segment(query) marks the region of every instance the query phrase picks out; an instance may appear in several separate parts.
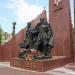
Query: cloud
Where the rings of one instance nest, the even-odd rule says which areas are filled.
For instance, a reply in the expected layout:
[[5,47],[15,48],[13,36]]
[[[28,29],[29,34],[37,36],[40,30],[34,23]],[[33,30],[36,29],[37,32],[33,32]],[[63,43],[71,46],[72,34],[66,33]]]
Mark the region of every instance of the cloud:
[[34,5],[36,4],[31,5],[26,2],[26,0],[10,0],[8,4],[7,3],[7,8],[14,9],[13,14],[16,16],[16,20],[19,21],[23,21],[27,22],[32,20],[36,17],[42,12],[43,8],[39,6]]
[[5,17],[0,17],[0,21],[7,22],[9,20]]
[[12,5],[9,3],[5,6],[8,8],[14,8],[14,5]]

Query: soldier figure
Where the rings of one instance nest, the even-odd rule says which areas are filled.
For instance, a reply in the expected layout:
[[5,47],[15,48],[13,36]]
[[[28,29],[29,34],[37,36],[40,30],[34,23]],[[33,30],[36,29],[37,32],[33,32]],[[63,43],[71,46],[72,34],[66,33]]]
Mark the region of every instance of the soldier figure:
[[41,55],[39,56],[33,57],[36,59],[40,59],[49,57],[53,57],[51,55],[51,49],[52,49],[54,44],[53,43],[53,33],[49,23],[48,23],[46,19],[42,18],[41,20],[40,18],[40,24],[39,22],[35,28],[33,28],[31,27],[31,23],[28,23],[27,28],[26,34],[25,37],[26,37],[24,41],[24,44],[20,45],[21,48],[29,49],[29,50],[33,49],[37,51],[40,51]]

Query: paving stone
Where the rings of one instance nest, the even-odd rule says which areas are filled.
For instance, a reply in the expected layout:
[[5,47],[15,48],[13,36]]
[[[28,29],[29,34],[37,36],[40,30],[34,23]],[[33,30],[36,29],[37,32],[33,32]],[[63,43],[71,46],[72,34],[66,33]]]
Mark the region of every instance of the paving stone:
[[[28,70],[18,68],[12,67],[10,67],[10,63],[0,63],[0,75],[75,75],[75,63],[73,64],[74,63],[69,64],[66,66],[52,70],[44,72],[40,72]],[[69,67],[70,67],[70,68],[69,69]],[[74,69],[73,70],[73,68],[74,68]]]

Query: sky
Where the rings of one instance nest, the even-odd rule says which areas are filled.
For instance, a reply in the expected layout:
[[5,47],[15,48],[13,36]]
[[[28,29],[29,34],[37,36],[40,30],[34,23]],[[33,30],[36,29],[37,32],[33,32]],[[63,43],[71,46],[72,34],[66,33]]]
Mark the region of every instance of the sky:
[[[20,31],[22,28],[26,27],[27,23],[28,22],[29,22],[39,15],[43,10],[45,6],[45,8],[48,12],[48,0],[0,0],[0,25],[5,32],[13,33],[12,32],[12,23],[15,22],[16,22],[16,33]],[[74,13],[73,9],[75,9],[73,7],[74,3],[73,5],[74,0],[70,0],[71,9],[72,15],[71,13],[72,20],[72,24],[75,24],[73,23],[74,21],[74,17],[73,19],[74,15],[73,11]]]

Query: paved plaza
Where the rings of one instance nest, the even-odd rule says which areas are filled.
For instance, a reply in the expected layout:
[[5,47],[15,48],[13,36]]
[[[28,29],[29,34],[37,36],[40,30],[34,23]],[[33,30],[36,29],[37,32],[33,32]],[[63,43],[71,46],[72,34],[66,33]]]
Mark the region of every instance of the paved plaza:
[[75,75],[75,65],[74,67],[75,64],[71,65],[73,64],[69,65],[67,65],[63,67],[52,70],[44,72],[39,72],[27,70],[22,69],[13,67],[10,67],[10,62],[0,62],[0,75]]

